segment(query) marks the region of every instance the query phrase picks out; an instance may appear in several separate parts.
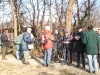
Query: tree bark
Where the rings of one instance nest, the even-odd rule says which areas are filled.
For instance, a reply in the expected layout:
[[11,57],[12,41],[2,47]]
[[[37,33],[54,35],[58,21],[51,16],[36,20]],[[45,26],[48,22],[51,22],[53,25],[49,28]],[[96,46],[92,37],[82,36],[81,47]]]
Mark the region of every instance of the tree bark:
[[73,7],[75,3],[76,0],[69,0],[67,9],[66,14],[66,30],[67,28],[70,33],[71,31],[71,24],[73,16],[72,10],[73,12]]
[[14,5],[12,0],[10,0],[11,9],[12,13],[13,20],[14,22],[14,37],[17,37],[17,21],[16,16],[14,10]]

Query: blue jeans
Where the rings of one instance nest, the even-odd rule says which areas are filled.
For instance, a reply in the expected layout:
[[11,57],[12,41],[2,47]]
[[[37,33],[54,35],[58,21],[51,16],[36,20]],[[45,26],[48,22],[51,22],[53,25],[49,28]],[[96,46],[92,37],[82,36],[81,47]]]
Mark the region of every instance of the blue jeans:
[[97,71],[98,70],[97,59],[97,55],[87,55],[89,68],[89,71],[92,71],[92,65],[93,63],[94,70]]
[[49,66],[51,63],[51,58],[52,52],[52,48],[45,50],[44,60],[44,64]]
[[84,52],[77,52],[77,66],[80,66],[80,56],[81,54],[82,62],[82,66],[85,67],[85,59]]
[[22,51],[18,51],[20,50],[16,51],[16,58],[19,60],[22,56]]

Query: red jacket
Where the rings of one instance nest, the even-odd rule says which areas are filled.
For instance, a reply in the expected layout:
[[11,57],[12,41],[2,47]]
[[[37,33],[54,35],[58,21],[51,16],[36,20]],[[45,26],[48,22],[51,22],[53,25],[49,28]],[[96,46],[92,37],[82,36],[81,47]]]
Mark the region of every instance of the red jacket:
[[55,39],[53,35],[52,36],[51,31],[45,30],[44,29],[45,38],[47,42],[45,42],[47,43],[43,45],[44,49],[45,50],[51,48],[53,48],[53,42]]

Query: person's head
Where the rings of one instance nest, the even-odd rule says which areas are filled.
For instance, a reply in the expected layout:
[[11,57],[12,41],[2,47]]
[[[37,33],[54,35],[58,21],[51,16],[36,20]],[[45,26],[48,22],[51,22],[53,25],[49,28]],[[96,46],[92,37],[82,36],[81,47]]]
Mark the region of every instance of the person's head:
[[31,33],[32,29],[31,28],[27,28],[27,32],[30,33]]
[[66,35],[68,35],[68,30],[66,29],[64,29],[64,35],[68,36]]
[[100,34],[100,29],[98,29],[98,34]]
[[78,32],[83,32],[81,31],[83,30],[81,26],[78,30]]
[[4,29],[3,32],[3,33],[7,34],[8,33],[8,29]]
[[45,26],[45,30],[51,31],[50,30],[50,26]]
[[56,28],[54,31],[55,34],[58,34],[58,30]]
[[88,28],[88,30],[93,30],[93,26],[91,25],[89,25]]

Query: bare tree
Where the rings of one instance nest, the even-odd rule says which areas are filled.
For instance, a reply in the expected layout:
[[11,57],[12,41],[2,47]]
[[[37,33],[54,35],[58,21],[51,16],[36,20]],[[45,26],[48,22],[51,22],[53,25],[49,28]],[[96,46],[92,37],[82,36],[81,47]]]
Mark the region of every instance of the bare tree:
[[44,10],[43,8],[43,14],[41,20],[41,26],[43,30],[44,26],[44,20],[46,8],[46,0],[43,0],[43,4],[44,8],[43,6]]
[[71,24],[73,16],[72,10],[73,12],[73,7],[75,3],[76,0],[69,0],[66,13],[66,29],[70,30],[68,31],[71,32],[71,26],[72,22]]
[[9,0],[10,2],[12,13],[12,15],[14,23],[14,37],[17,37],[17,21],[16,16],[14,10],[14,5],[12,0]]

